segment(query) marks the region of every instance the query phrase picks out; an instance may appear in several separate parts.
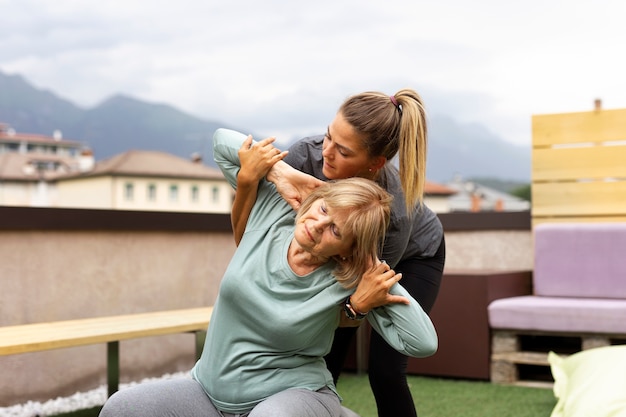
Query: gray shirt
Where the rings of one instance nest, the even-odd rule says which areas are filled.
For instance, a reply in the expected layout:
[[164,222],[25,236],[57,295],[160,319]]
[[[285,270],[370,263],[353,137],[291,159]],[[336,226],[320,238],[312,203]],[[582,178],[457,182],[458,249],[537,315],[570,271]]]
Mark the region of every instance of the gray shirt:
[[[394,197],[391,216],[390,225],[386,234],[383,250],[380,258],[385,261],[393,268],[402,260],[415,257],[422,258],[432,257],[438,249],[443,235],[443,228],[437,216],[425,204],[421,207],[416,207],[412,217],[407,216],[404,195],[401,187],[398,170],[394,165],[387,163],[380,173],[377,182]],[[328,181],[322,171],[323,164],[322,147],[324,136],[320,135],[302,139],[290,147],[289,152],[284,161],[294,168],[312,175],[321,180]]]

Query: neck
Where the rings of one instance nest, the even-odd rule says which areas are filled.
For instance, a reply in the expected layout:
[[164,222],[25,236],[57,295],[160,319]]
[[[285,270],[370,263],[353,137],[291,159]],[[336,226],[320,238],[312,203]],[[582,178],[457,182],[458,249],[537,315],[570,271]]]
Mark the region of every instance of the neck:
[[323,258],[316,256],[302,248],[294,238],[291,243],[288,251],[287,258],[289,264],[295,273],[302,275],[312,272],[320,266],[328,262],[328,258]]

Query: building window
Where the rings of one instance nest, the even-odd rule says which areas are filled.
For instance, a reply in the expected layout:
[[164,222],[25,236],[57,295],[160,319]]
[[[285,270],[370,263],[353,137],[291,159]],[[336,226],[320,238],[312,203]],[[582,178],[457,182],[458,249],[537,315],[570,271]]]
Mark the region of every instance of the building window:
[[214,203],[218,203],[220,199],[220,191],[218,186],[214,186],[212,189],[212,202]]
[[124,192],[125,200],[130,201],[132,201],[134,197],[134,187],[133,183],[126,183],[125,186],[125,190]]
[[147,197],[148,201],[156,201],[156,185],[154,184],[149,184],[147,190]]
[[199,188],[197,185],[193,185],[191,188],[191,201],[195,203],[199,201]]
[[172,184],[171,186],[170,184],[169,194],[169,198],[171,202],[177,202],[178,200],[178,185],[174,184]]

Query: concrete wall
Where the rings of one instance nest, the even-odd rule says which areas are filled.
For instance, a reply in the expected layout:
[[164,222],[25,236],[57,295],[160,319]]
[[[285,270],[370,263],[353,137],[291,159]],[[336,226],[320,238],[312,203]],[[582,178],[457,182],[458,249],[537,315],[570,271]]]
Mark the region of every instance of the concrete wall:
[[[235,249],[228,215],[203,215],[188,213],[161,213],[85,210],[16,208],[0,207],[0,326],[213,305],[222,275]],[[106,345],[90,346],[0,357],[0,407],[30,401],[41,401],[95,388],[106,382]],[[532,269],[530,230],[524,226],[530,221],[527,213],[521,226],[508,231],[507,224],[473,230],[461,225],[473,223],[440,215],[446,231],[447,257],[446,270],[465,269],[509,270]],[[121,378],[122,383],[191,369],[194,362],[194,338],[191,333],[120,342]]]
[[446,261],[445,270],[493,270],[497,271],[518,270],[533,270],[532,236],[530,230],[486,230],[484,231],[450,231],[445,233],[446,243]]
[[[153,225],[154,231],[131,230],[144,228],[140,218],[134,219],[129,230],[101,230],[106,222],[113,222],[109,229],[127,221],[113,210],[106,221],[95,219],[98,224],[72,226],[74,220],[58,216],[48,222],[40,220],[50,209],[29,209],[20,221],[19,213],[2,211],[4,227],[0,223],[0,326],[7,326],[20,324],[213,305],[215,301],[220,280],[235,247],[231,233],[222,231],[230,228],[228,216],[222,216],[222,230],[211,231],[210,227],[193,217],[187,222],[197,223],[195,231],[184,225],[177,229],[168,225],[167,218]],[[0,407],[31,401],[39,401],[89,390],[106,383],[106,345],[98,345],[7,356],[0,356]],[[122,383],[189,369],[193,366],[195,353],[194,335],[180,334],[120,342],[120,379]],[[43,229],[29,230],[29,224],[45,223]],[[62,209],[51,212],[64,214]]]

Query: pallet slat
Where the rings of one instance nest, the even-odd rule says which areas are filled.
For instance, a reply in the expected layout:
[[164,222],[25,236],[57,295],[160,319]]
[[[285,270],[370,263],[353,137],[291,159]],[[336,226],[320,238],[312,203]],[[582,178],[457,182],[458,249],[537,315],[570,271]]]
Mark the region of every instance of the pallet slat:
[[616,109],[585,112],[539,115],[532,116],[532,124],[533,146],[550,146],[556,144],[560,144],[615,141],[626,140],[626,109]]
[[626,179],[626,144],[619,146],[592,146],[573,148],[544,148],[532,150],[532,182],[561,181],[575,181],[582,179],[601,180],[607,178],[619,178]]
[[[527,331],[519,332],[512,330],[494,330],[492,335],[491,374],[491,382],[498,384],[550,388],[554,383],[547,381],[540,381],[524,380],[520,378],[519,366],[526,365],[536,366],[549,368],[548,352],[530,351],[521,349],[522,344],[520,340],[521,336],[542,336],[575,337],[579,338],[581,342],[581,349],[584,350],[611,345],[611,339],[619,335],[588,334],[578,335],[568,333],[532,332]],[[570,355],[557,353],[564,358]]]

